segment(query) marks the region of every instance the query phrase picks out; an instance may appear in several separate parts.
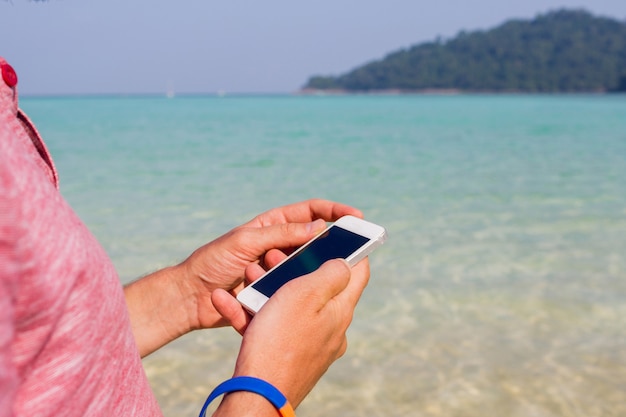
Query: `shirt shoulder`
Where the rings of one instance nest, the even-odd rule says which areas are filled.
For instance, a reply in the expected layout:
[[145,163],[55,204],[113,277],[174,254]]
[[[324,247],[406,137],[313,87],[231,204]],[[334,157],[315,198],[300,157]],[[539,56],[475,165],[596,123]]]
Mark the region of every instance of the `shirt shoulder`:
[[[160,412],[145,375],[133,336],[120,280],[111,261],[105,251],[74,212],[58,190],[51,158],[47,162],[45,145],[28,119],[17,109],[14,88],[9,89],[0,78],[0,288],[3,303],[0,308],[0,388],[12,387],[0,403],[0,415],[4,415],[9,401],[14,414],[48,416],[61,414],[65,416],[108,415],[161,416]],[[43,147],[38,147],[34,134]]]

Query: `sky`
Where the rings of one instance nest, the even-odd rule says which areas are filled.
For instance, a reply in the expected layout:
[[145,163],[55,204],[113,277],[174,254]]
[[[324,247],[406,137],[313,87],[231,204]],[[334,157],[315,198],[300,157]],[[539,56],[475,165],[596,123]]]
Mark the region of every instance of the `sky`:
[[306,3],[284,0],[249,1],[233,0],[50,0],[43,2],[28,0],[0,0],[0,53],[15,69],[19,77],[20,95],[131,94],[164,94],[169,90],[179,93],[289,93],[299,90],[312,75],[339,75],[367,62],[382,58],[391,52],[440,37],[448,40],[460,31],[487,30],[513,18],[530,19],[542,13],[561,8],[584,9],[594,14],[626,21],[626,0],[528,0],[515,2],[498,0],[443,0],[439,1],[407,0],[318,0]]

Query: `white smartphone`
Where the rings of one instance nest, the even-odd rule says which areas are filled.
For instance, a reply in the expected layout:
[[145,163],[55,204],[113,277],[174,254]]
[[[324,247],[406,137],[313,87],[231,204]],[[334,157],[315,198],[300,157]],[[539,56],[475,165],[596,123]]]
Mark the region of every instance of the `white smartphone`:
[[272,295],[283,285],[289,281],[312,272],[319,268],[323,263],[331,259],[344,258],[352,267],[367,256],[387,239],[387,233],[383,227],[353,216],[344,216],[331,225],[318,235],[302,246],[280,263],[268,271],[260,278],[241,291],[237,296],[238,301],[252,314],[256,314]]

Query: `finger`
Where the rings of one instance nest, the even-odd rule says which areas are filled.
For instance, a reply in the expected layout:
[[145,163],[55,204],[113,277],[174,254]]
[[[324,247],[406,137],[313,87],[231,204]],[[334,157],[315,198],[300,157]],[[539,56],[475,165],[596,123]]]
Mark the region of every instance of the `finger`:
[[264,259],[265,266],[269,269],[272,268],[284,260],[287,256],[283,251],[276,249],[268,251]]
[[283,251],[276,249],[272,249],[268,251],[263,260],[262,265],[257,263],[249,265],[246,269],[245,274],[245,281],[246,285],[251,283],[258,279],[264,274],[271,269],[287,258],[287,255]]
[[249,224],[253,226],[258,227],[287,222],[306,222],[318,219],[323,219],[326,221],[334,221],[346,215],[352,215],[360,218],[364,218],[362,212],[356,208],[343,204],[321,199],[312,199],[301,202],[273,209],[266,212],[254,218]]
[[[247,234],[241,236],[242,241],[249,242],[253,242],[255,252],[260,253],[264,253],[272,249],[281,248],[286,249],[300,246],[321,232],[326,228],[326,221],[319,219],[314,221],[305,223],[284,223],[268,226],[261,228],[244,228],[240,231]],[[252,234],[253,236],[247,235]]]
[[267,253],[263,262],[265,269],[261,265],[257,263],[253,263],[246,267],[245,274],[245,285],[248,285],[258,279],[269,270],[284,260],[288,256],[280,250],[276,249],[272,249]]
[[[328,221],[335,221],[341,217],[348,215],[351,215],[360,218],[364,217],[361,211],[351,206],[339,203],[326,201],[327,200],[312,200],[310,205],[311,209],[312,218],[322,218]],[[328,206],[330,202],[330,208]]]
[[313,199],[300,203],[306,207],[307,205],[311,219],[323,218],[327,221],[334,221],[346,215],[352,215],[360,218],[364,217],[361,211],[353,207],[344,204],[326,200],[318,199]]
[[369,259],[365,258],[352,268],[351,273],[350,280],[345,289],[341,293],[337,295],[337,299],[344,305],[355,308],[363,292],[369,281],[370,274]]
[[233,296],[223,289],[216,289],[211,296],[211,300],[217,312],[222,315],[225,320],[238,332],[243,335],[251,319],[250,315],[245,310],[241,305]]
[[[350,280],[350,268],[347,262],[342,259],[335,259],[326,262],[318,269],[311,273],[287,283],[285,287],[289,286],[291,291],[295,291],[304,298],[317,303],[317,307],[321,310],[331,299],[343,291],[347,286]],[[294,289],[293,287],[299,287]]]
[[252,263],[246,267],[245,272],[245,284],[248,285],[260,278],[266,271],[262,266],[256,263]]

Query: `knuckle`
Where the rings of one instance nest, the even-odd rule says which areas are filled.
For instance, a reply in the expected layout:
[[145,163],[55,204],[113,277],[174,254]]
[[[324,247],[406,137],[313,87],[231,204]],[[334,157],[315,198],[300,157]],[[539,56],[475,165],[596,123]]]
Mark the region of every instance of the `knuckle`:
[[301,231],[301,229],[298,224],[294,223],[284,223],[281,228],[283,235],[289,238],[290,237],[299,235]]
[[231,239],[236,243],[240,243],[246,240],[246,238],[249,234],[249,229],[247,228],[240,228],[234,230],[231,235]]

